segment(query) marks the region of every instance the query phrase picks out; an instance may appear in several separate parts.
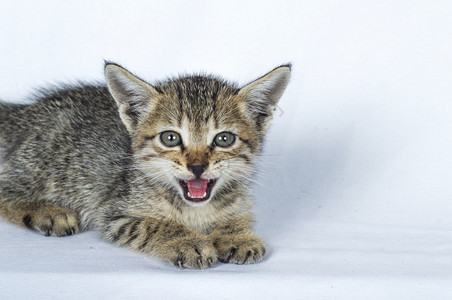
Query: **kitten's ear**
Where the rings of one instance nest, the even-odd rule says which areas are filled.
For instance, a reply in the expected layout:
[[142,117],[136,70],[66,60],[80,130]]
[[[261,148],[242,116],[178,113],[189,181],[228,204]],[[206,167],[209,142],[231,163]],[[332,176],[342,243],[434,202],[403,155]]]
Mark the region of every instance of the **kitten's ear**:
[[129,132],[133,132],[136,127],[147,115],[153,108],[156,96],[159,94],[157,90],[149,84],[138,78],[120,66],[112,63],[105,63],[105,75],[108,88],[111,94],[117,103],[119,110],[120,117],[127,128]]
[[251,118],[255,120],[261,124],[261,127],[265,130],[267,129],[271,122],[273,114],[277,104],[290,80],[291,70],[291,65],[287,64],[276,68],[263,76],[241,88],[238,95],[243,101],[245,113]]

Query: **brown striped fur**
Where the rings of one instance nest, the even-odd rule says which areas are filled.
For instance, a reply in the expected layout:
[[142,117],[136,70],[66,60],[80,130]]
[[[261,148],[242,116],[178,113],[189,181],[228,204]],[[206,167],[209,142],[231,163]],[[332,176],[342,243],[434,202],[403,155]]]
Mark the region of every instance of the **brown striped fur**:
[[[180,267],[195,268],[207,268],[219,261],[242,264],[258,262],[265,254],[264,242],[252,233],[252,202],[249,193],[250,182],[266,130],[270,123],[273,112],[289,80],[290,65],[281,66],[241,88],[213,76],[185,76],[150,85],[116,64],[106,63],[105,70],[107,85],[82,85],[53,88],[37,95],[35,103],[26,105],[0,103],[0,214],[7,220],[47,235],[66,236],[90,228],[99,229],[107,240],[160,258]],[[196,172],[215,183],[207,200],[193,201],[184,197],[183,187],[180,180],[191,180]],[[162,142],[161,137],[164,131],[175,131],[183,140],[178,146],[170,147]],[[220,132],[232,133],[236,140],[226,148],[213,141]]]

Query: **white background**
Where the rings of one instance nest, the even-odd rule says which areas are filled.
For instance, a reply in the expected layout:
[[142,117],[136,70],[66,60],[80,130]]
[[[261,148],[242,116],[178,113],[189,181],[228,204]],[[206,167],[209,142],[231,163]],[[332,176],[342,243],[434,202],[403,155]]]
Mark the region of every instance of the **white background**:
[[205,71],[245,84],[282,63],[294,63],[292,80],[281,101],[266,143],[254,192],[257,216],[256,231],[266,239],[270,252],[264,262],[251,266],[219,265],[213,269],[201,271],[180,270],[154,259],[105,243],[95,231],[66,238],[45,238],[0,220],[0,297],[5,298],[114,298],[279,299],[431,299],[452,297],[452,54],[452,1],[246,1],[2,1],[0,12],[0,100],[23,102],[34,89],[53,83],[103,80],[103,59],[117,61],[150,82],[181,73]]

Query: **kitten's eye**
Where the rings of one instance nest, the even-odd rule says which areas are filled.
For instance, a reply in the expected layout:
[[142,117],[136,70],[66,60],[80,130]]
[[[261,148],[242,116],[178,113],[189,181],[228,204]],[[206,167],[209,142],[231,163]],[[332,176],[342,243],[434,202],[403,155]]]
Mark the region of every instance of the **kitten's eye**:
[[222,132],[218,134],[217,134],[214,139],[214,143],[216,146],[223,147],[228,147],[232,145],[234,143],[235,139],[235,135],[229,132]]
[[168,147],[174,147],[180,145],[182,142],[182,140],[179,134],[173,131],[165,131],[160,134],[160,138],[163,144]]

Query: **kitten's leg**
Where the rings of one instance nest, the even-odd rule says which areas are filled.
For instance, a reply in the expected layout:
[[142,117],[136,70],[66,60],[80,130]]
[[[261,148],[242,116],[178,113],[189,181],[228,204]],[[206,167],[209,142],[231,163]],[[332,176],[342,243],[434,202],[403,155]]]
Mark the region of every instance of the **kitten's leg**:
[[74,211],[50,204],[42,203],[27,203],[13,202],[0,200],[0,214],[7,220],[18,225],[37,231],[46,236],[64,236],[71,235],[79,231],[78,220],[77,215]]
[[224,223],[219,224],[212,232],[211,235],[214,245],[218,252],[218,257],[221,262],[243,264],[255,263],[263,259],[265,252],[265,246],[261,238],[252,234],[251,229],[252,218],[243,217],[241,218],[237,218]]
[[105,218],[104,236],[112,242],[142,252],[158,257],[175,265],[181,267],[202,269],[213,266],[217,261],[217,255],[216,250],[210,238],[190,228],[180,224],[151,218],[136,217],[132,217],[121,215],[116,215]]

